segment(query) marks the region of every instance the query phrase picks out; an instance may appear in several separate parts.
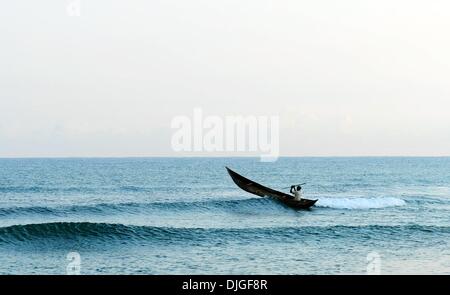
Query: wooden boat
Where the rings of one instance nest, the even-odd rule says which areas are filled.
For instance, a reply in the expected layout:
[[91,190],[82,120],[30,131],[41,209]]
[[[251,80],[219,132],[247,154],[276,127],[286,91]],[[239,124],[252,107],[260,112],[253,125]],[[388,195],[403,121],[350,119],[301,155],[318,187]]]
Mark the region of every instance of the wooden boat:
[[236,185],[245,191],[258,196],[263,197],[268,197],[276,200],[290,207],[297,209],[307,209],[313,206],[318,200],[311,200],[307,199],[295,200],[292,195],[287,194],[264,186],[242,176],[227,167],[226,168],[229,174]]

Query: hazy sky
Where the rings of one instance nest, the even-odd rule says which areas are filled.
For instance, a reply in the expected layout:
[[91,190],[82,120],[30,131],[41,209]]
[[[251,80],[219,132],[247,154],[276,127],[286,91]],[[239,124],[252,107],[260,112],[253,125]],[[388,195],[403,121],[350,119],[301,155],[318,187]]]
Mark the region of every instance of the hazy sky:
[[450,155],[450,1],[383,0],[379,1],[353,0],[339,1],[191,0],[160,0],[142,1],[80,0],[80,16],[70,16],[66,10],[69,0],[19,0],[3,2],[0,15],[0,157],[29,156],[143,156],[172,155],[170,122],[175,115],[192,115],[193,107],[201,107],[206,115],[279,115],[281,122],[281,155],[313,156],[384,155]]

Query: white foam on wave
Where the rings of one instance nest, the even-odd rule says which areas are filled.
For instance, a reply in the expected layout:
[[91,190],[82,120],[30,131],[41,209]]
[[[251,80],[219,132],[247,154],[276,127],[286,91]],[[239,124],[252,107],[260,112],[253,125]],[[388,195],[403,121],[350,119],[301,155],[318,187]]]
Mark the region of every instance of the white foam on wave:
[[365,198],[358,197],[352,198],[339,198],[320,198],[316,205],[316,206],[321,207],[341,209],[374,209],[399,206],[403,206],[407,203],[403,199],[391,197]]

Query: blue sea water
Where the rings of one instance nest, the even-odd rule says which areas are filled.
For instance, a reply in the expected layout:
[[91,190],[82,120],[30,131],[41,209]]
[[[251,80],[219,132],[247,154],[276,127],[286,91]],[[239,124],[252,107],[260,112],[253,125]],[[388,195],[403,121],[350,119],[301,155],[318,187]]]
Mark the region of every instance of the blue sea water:
[[[450,274],[450,158],[283,158],[273,163],[262,163],[252,158],[91,158],[87,159],[0,159],[0,274],[66,274],[68,252],[79,252],[81,274],[366,274],[373,252],[379,257],[378,266],[382,274]],[[226,173],[226,165],[249,178],[276,189],[282,189],[295,183],[306,182],[304,197],[320,200],[315,207],[307,211],[296,211],[270,200],[251,195],[237,188]]]

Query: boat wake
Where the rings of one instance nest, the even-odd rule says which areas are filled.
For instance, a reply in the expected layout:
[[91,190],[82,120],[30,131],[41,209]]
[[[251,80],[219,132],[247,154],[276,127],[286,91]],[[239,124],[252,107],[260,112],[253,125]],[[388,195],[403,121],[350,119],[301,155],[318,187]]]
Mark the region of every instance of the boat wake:
[[379,209],[389,207],[403,206],[407,204],[403,199],[392,197],[377,197],[370,198],[356,197],[354,198],[320,198],[316,205],[317,207],[321,207],[339,209],[351,209],[355,210],[360,209]]

